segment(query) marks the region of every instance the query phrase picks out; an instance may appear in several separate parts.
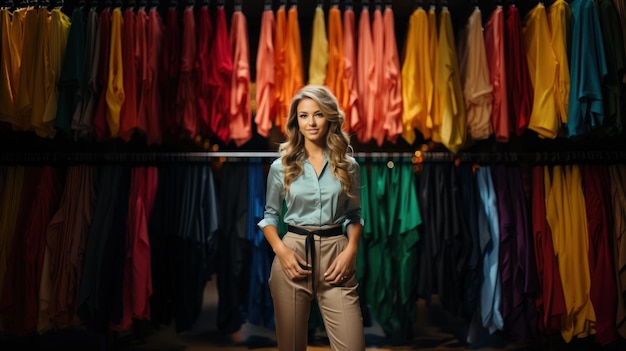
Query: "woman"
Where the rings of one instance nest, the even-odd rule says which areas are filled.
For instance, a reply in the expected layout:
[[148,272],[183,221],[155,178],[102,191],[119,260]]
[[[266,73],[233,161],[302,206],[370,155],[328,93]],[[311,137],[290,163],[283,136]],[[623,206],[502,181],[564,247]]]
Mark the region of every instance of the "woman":
[[[349,136],[341,129],[346,117],[333,94],[323,86],[307,85],[292,98],[286,128],[287,140],[278,147],[281,157],[273,162],[269,171],[267,183],[267,199],[263,218],[258,224],[275,254],[269,281],[275,312],[277,341],[279,350],[306,351],[311,300],[316,299],[333,350],[365,350],[363,323],[355,275],[357,250],[363,227],[360,202],[360,168],[354,157],[347,155],[351,149]],[[277,230],[281,212],[289,230],[281,240]]]

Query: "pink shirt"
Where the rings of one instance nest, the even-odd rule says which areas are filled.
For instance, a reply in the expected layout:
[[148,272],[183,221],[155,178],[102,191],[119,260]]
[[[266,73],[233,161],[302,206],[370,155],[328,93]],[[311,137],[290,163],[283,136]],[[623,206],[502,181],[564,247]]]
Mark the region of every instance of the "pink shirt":
[[231,88],[230,113],[230,136],[236,146],[240,146],[249,141],[252,137],[252,130],[251,125],[252,121],[250,101],[250,77],[247,21],[242,11],[234,11],[231,19],[230,44],[233,61],[233,70]]
[[371,128],[375,112],[376,98],[374,94],[377,90],[375,85],[376,79],[375,75],[374,44],[372,38],[372,31],[370,23],[370,16],[368,8],[362,8],[359,20],[357,53],[358,67],[357,65],[358,103],[358,119],[353,119],[353,129],[356,131],[358,140],[363,143],[367,143],[371,138]]
[[262,13],[260,34],[256,62],[256,101],[257,105],[255,119],[258,134],[264,137],[268,137],[272,126],[272,117],[275,107],[275,99],[274,95],[275,83],[275,76],[274,45],[273,40],[275,28],[275,19],[273,11],[270,8]]

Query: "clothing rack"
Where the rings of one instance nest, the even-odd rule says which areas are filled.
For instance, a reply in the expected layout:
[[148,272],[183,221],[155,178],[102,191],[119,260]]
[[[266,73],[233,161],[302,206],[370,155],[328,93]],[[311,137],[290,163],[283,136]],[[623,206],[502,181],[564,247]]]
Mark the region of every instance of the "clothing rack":
[[418,163],[429,162],[470,162],[482,164],[497,163],[520,163],[518,162],[545,164],[595,163],[607,162],[611,163],[622,162],[626,162],[626,151],[610,151],[606,150],[600,151],[590,150],[588,151],[554,151],[532,152],[463,152],[456,154],[445,152],[424,152],[420,154]]
[[[0,152],[0,164],[23,164],[34,165],[57,164],[124,164],[133,165],[138,164],[201,163],[216,161],[224,162],[233,161],[240,161],[252,159],[275,159],[280,155],[276,151],[220,151],[198,152],[154,152]],[[463,152],[455,154],[443,151],[439,152],[417,151],[413,152],[354,152],[353,157],[371,160],[380,159],[395,159],[404,158],[409,159],[414,163],[445,162],[470,162],[483,164],[496,163],[510,163],[525,162],[549,164],[558,164],[596,162],[626,162],[626,151],[561,151],[539,152]]]

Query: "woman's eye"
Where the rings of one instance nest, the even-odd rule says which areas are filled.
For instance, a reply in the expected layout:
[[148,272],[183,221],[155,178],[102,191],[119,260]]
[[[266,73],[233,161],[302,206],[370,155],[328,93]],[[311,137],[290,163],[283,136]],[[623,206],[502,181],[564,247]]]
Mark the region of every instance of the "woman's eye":
[[316,116],[315,117],[319,118],[323,118],[324,117],[323,113],[318,113],[314,115]]

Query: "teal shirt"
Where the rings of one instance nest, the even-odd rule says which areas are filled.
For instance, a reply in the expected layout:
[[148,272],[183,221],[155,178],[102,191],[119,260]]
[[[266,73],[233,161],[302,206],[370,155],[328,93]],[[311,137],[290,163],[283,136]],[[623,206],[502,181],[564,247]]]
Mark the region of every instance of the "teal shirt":
[[323,168],[318,179],[312,163],[305,159],[303,163],[304,173],[294,180],[291,184],[289,193],[285,194],[283,182],[283,167],[281,158],[274,160],[269,171],[267,181],[266,203],[264,211],[264,217],[257,225],[262,229],[269,224],[279,227],[279,219],[285,202],[284,222],[292,225],[321,227],[341,224],[345,226],[350,223],[363,223],[361,216],[360,185],[360,167],[356,160],[351,157],[354,166],[350,170],[353,180],[350,190],[351,197],[344,193],[340,182],[333,176],[325,153]]

